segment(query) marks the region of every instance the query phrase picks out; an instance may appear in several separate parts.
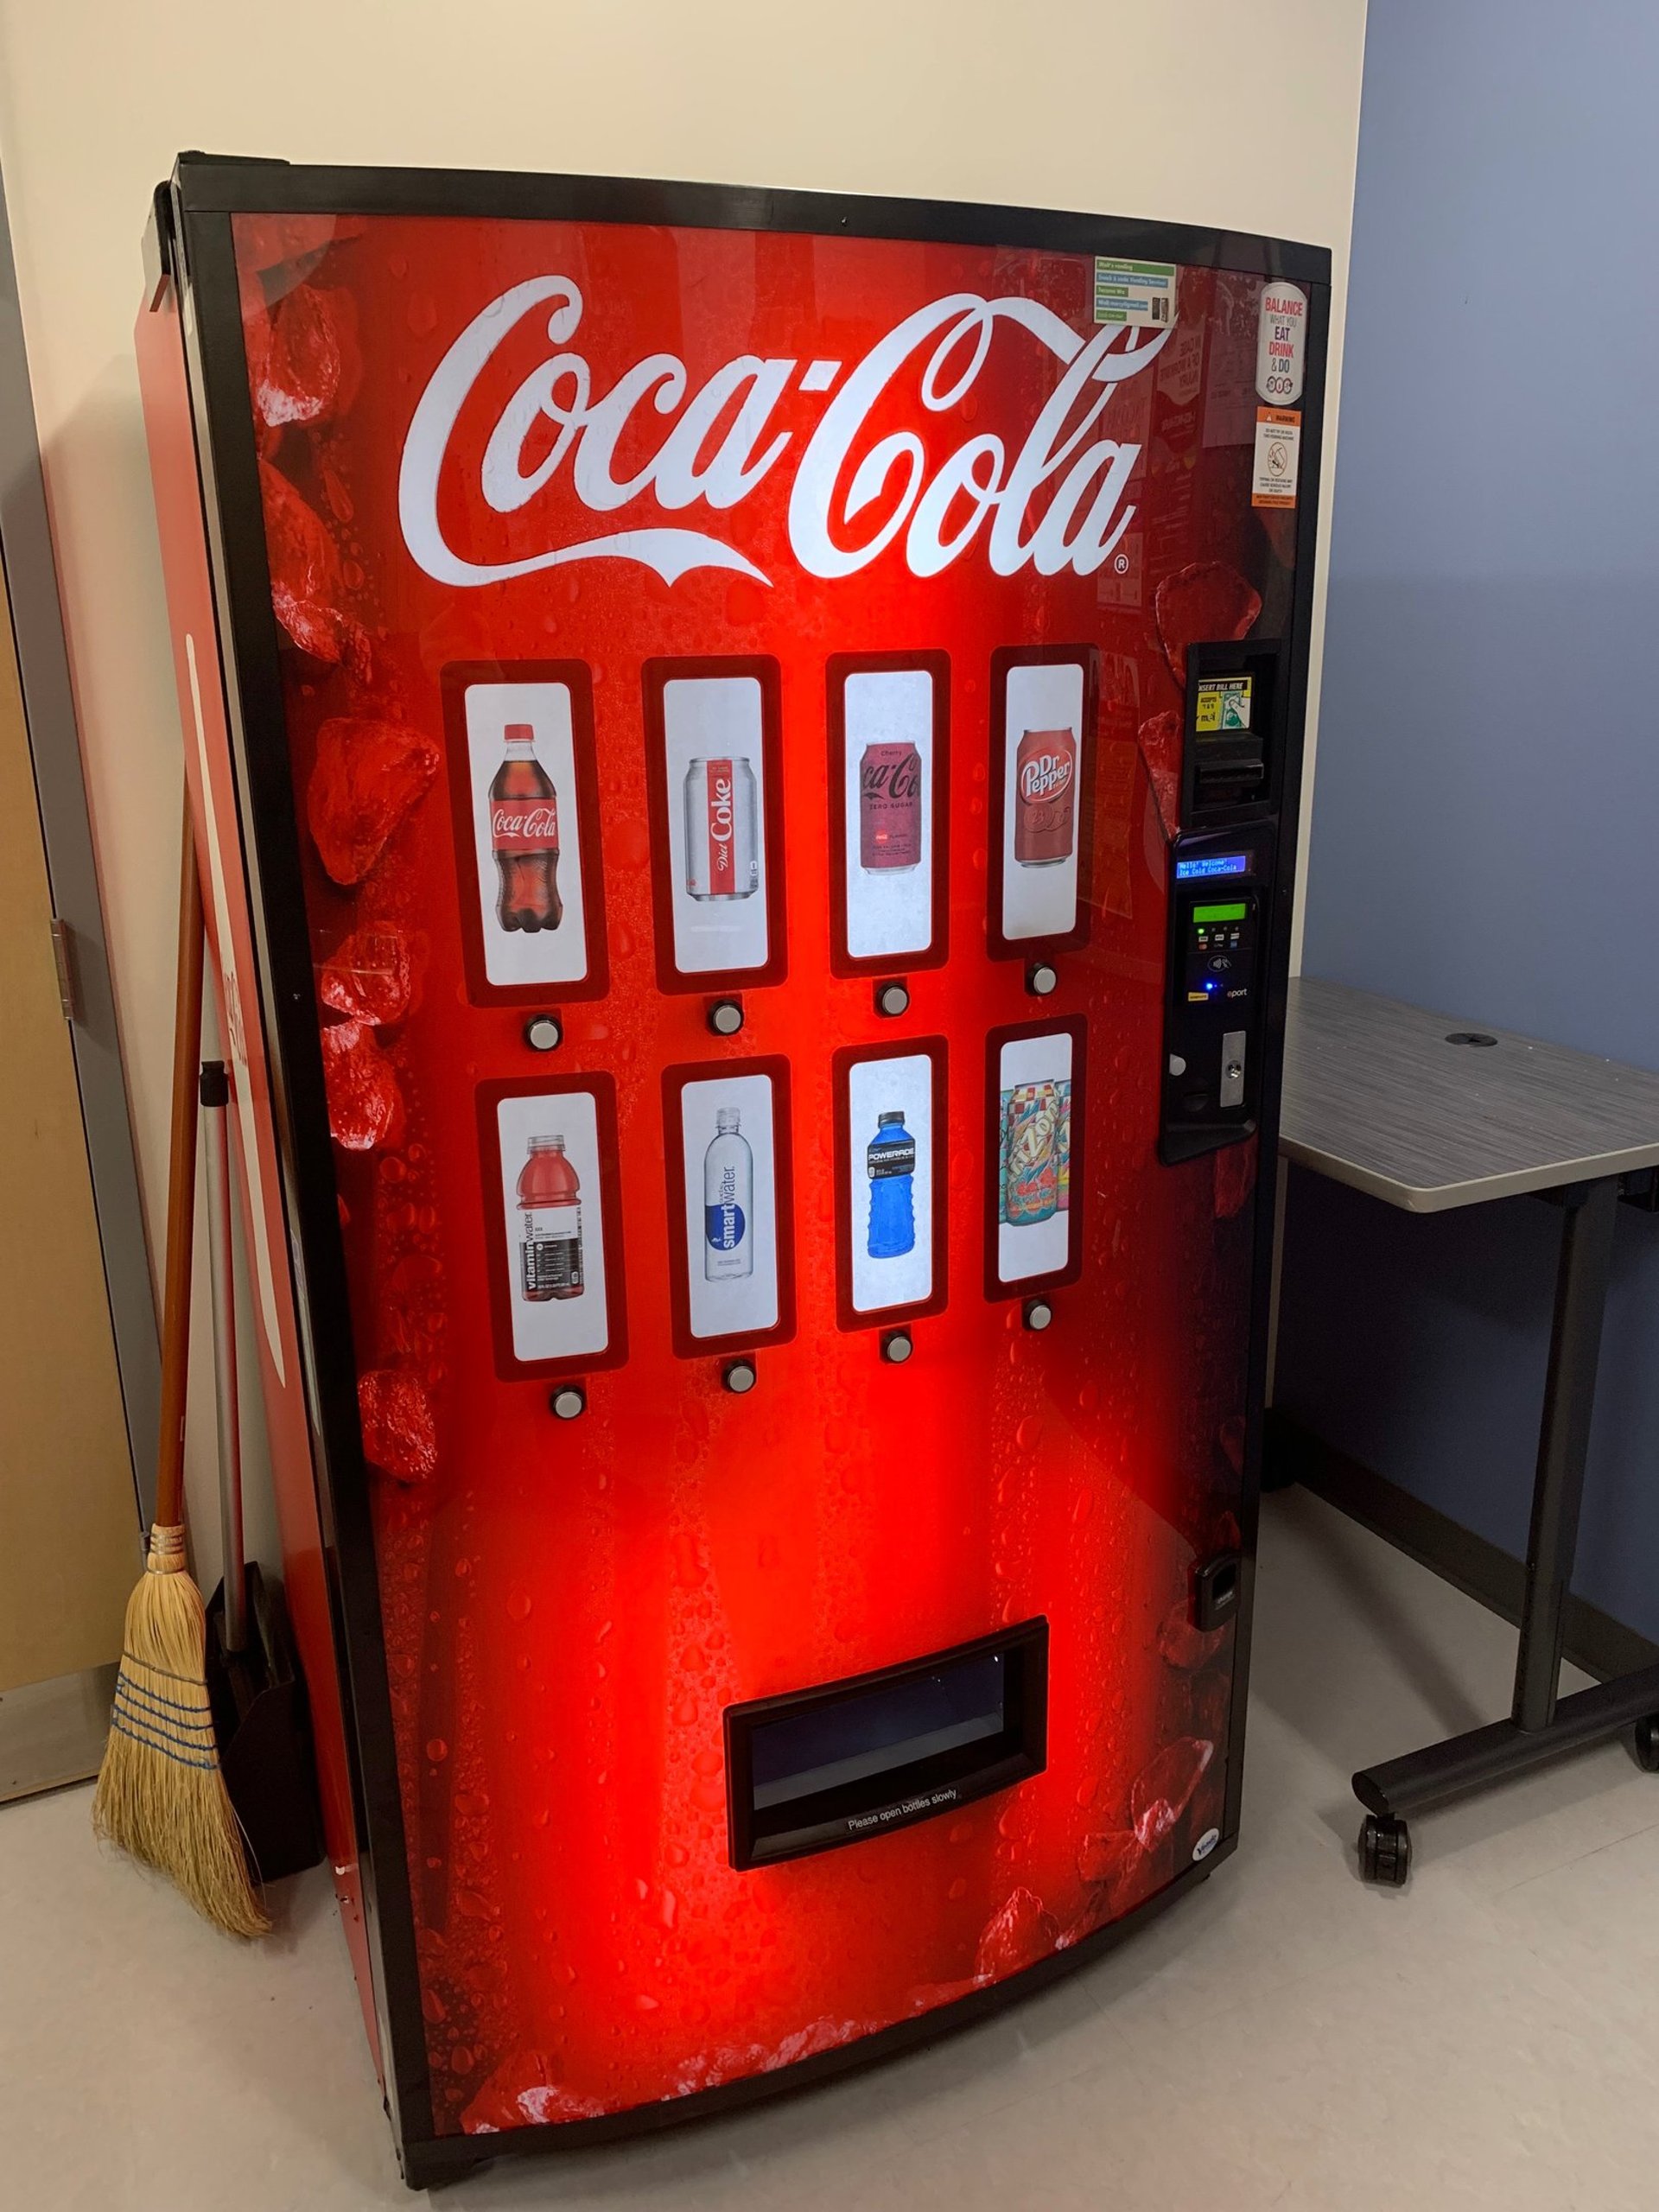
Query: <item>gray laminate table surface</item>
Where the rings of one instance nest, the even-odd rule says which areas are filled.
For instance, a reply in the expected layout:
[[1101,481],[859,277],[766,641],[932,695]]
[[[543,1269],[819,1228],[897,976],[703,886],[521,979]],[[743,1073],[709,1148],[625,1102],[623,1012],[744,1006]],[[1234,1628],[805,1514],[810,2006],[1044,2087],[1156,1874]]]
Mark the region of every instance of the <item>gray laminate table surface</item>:
[[[1659,1075],[1319,979],[1301,978],[1290,984],[1280,1144],[1284,1156],[1410,1211],[1428,1212],[1636,1170],[1659,1163]],[[1447,1042],[1449,1033],[1471,1030],[1497,1040],[1485,1046]]]

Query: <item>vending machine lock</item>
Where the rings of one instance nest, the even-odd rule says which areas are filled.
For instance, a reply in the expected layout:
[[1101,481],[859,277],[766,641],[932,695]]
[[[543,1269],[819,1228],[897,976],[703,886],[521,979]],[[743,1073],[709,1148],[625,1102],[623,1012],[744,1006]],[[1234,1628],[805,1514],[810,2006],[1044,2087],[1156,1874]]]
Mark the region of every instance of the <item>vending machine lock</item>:
[[1236,1614],[1241,1597],[1242,1559],[1236,1550],[1218,1554],[1193,1570],[1192,1615],[1195,1627],[1204,1633],[1224,1628]]

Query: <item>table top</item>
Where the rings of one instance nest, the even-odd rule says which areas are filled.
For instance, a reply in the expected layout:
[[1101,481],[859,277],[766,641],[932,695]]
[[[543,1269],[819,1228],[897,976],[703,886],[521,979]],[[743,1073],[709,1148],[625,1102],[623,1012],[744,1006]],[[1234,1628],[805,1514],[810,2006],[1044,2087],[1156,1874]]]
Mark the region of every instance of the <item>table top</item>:
[[[1284,1156],[1410,1211],[1430,1212],[1639,1169],[1659,1163],[1659,1075],[1319,980],[1301,977],[1290,985],[1280,1141]],[[1447,1041],[1459,1033],[1494,1039],[1484,1045]]]

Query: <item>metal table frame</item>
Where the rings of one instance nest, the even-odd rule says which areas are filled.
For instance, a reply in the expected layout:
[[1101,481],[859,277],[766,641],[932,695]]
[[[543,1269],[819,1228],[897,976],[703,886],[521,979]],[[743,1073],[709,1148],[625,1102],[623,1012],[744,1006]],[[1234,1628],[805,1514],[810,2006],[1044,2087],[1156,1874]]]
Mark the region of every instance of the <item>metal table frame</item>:
[[[1637,1757],[1644,1768],[1659,1772],[1659,1664],[1560,1697],[1566,1610],[1573,1567],[1618,1203],[1622,1197],[1653,1210],[1659,1185],[1659,1078],[1500,1033],[1459,1032],[1448,1020],[1330,985],[1302,983],[1293,989],[1281,1147],[1287,1158],[1414,1211],[1432,1211],[1529,1189],[1561,1208],[1562,1222],[1552,1331],[1534,1488],[1513,1700],[1510,1717],[1355,1773],[1352,1788],[1368,1815],[1360,1833],[1361,1871],[1371,1880],[1398,1885],[1410,1871],[1409,1816],[1635,1726]],[[1603,1095],[1614,1078],[1613,1115],[1630,1126],[1595,1128],[1573,1164],[1614,1170],[1551,1183],[1567,1160],[1535,1131],[1504,1131],[1491,1173],[1463,1182],[1412,1183],[1399,1121],[1367,1131],[1364,1114],[1376,1096],[1376,1065],[1366,1066],[1368,1042],[1386,1050],[1391,1034],[1399,1044],[1468,1039],[1523,1048],[1522,1070],[1558,1086],[1579,1062]],[[1341,1084],[1355,1084],[1355,1112],[1344,1122]]]

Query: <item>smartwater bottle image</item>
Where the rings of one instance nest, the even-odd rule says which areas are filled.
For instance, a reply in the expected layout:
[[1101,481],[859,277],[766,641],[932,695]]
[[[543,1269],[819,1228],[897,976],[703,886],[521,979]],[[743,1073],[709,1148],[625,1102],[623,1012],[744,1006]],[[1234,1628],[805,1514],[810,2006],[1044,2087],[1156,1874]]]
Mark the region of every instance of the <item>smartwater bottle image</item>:
[[716,1109],[715,1135],[707,1148],[704,1164],[704,1271],[707,1281],[717,1281],[750,1276],[753,1271],[753,1156],[749,1144],[740,1133],[740,1111],[734,1107]]
[[893,1258],[911,1252],[915,1245],[913,1185],[916,1160],[916,1141],[906,1128],[901,1109],[880,1112],[876,1134],[867,1147],[867,1167],[871,1187],[867,1246],[869,1256],[874,1259]]

